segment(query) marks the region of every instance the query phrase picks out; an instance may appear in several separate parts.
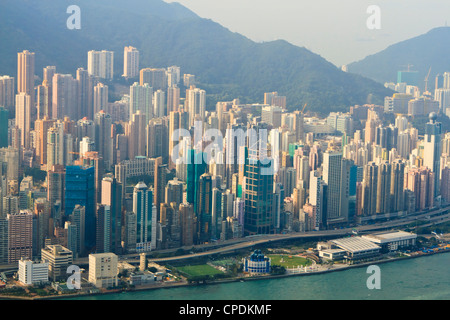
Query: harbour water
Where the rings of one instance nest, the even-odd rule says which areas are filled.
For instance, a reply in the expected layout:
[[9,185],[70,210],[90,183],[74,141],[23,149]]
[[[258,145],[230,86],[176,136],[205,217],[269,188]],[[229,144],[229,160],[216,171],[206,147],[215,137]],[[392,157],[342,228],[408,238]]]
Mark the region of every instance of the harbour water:
[[350,269],[343,271],[307,276],[297,276],[275,279],[227,283],[132,292],[74,298],[78,299],[109,300],[250,300],[331,300],[335,299],[352,300],[360,299],[365,300],[445,300],[450,299],[450,252],[429,256],[392,262],[379,265],[381,272],[381,289],[368,289],[367,282],[370,275],[365,267]]

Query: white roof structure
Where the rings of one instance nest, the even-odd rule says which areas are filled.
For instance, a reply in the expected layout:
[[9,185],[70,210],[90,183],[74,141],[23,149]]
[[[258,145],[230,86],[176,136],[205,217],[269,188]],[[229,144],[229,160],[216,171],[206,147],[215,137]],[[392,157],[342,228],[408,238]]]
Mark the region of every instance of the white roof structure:
[[417,235],[413,233],[410,233],[402,231],[390,231],[388,232],[384,232],[367,235],[363,235],[362,238],[363,238],[370,241],[374,243],[381,244],[400,241],[415,239],[417,238]]
[[352,237],[348,238],[344,238],[335,240],[331,240],[331,242],[340,248],[349,252],[354,253],[372,251],[376,251],[381,249],[381,247],[368,240],[361,237]]

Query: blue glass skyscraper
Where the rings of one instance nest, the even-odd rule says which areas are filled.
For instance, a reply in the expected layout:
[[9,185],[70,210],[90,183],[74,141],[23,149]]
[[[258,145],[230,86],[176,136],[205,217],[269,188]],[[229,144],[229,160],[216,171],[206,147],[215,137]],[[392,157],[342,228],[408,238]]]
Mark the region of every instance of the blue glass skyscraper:
[[85,245],[87,249],[94,247],[96,242],[96,227],[95,204],[95,171],[94,167],[68,166],[66,168],[65,181],[65,216],[68,217],[73,211],[76,205],[80,205],[85,207]]

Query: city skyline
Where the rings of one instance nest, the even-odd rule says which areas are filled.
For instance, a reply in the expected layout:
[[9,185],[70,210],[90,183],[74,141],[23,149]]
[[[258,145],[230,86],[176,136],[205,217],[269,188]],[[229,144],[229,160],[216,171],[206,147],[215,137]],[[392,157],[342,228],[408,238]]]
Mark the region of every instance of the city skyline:
[[[92,43],[64,57],[48,57],[40,50],[22,48],[3,55],[13,66],[0,66],[0,297],[51,298],[70,293],[81,296],[157,288],[237,281],[245,288],[247,279],[258,280],[313,274],[321,274],[358,267],[367,267],[367,282],[360,283],[369,290],[381,290],[381,263],[450,252],[450,79],[450,64],[441,63],[439,73],[431,75],[430,58],[416,64],[417,70],[429,69],[425,79],[409,64],[402,72],[395,64],[384,64],[386,70],[379,83],[337,68],[311,52],[285,43],[259,44],[229,32],[211,21],[196,18],[190,10],[158,0],[150,1],[162,17],[151,16],[164,27],[178,25],[171,31],[162,31],[141,47],[127,31],[112,50],[108,36],[95,49]],[[151,5],[145,0],[133,0],[135,5],[127,15],[124,7],[119,13],[134,21]],[[367,23],[360,27],[380,34],[397,11],[386,14],[387,2],[383,2],[383,29],[372,30]],[[263,17],[270,8],[265,0],[259,6],[241,5]],[[330,39],[320,37],[324,30],[311,26],[311,30],[322,43],[330,42],[324,50],[336,51]],[[338,16],[347,6],[321,0]],[[367,4],[350,2],[347,14],[352,16]],[[308,4],[311,15],[301,23],[317,19],[318,7]],[[271,24],[286,13],[281,0]],[[62,60],[79,61],[63,73]],[[158,63],[146,59],[157,50],[162,58]],[[197,23],[212,29],[191,34]],[[165,56],[175,52],[189,58],[177,60]],[[110,2],[115,9],[125,6],[120,0]],[[344,28],[328,33],[335,36],[348,31]],[[352,51],[351,46],[341,42],[342,51]],[[407,62],[410,51],[398,53]],[[67,25],[65,32],[82,32]],[[365,10],[358,23],[368,18]],[[232,39],[215,38],[219,33]],[[400,9],[396,1],[388,6]],[[203,14],[212,14],[206,5]],[[71,6],[75,16],[79,6]],[[268,298],[278,298],[275,290]],[[324,19],[331,14],[322,10]],[[41,67],[42,59],[51,59]],[[248,293],[249,299],[259,295]],[[292,16],[285,15],[286,24]]]

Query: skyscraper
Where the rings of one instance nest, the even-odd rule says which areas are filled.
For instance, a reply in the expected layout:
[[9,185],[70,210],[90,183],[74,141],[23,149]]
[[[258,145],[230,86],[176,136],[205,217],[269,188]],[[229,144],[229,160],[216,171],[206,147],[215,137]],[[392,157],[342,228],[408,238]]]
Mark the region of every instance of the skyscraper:
[[99,253],[112,252],[112,241],[111,236],[112,226],[111,219],[112,221],[111,212],[111,208],[109,205],[97,204],[96,207],[96,252]]
[[154,94],[153,102],[154,108],[154,116],[158,118],[160,118],[166,115],[167,113],[165,98],[165,92],[161,90],[157,90]]
[[137,229],[136,236],[136,241],[137,251],[147,251],[151,250],[153,246],[157,244],[151,242],[156,239],[156,234],[153,232],[156,227],[157,216],[156,207],[153,202],[153,192],[149,189],[145,183],[141,182],[134,187],[133,196],[133,211],[136,215],[137,224],[136,225]]
[[15,213],[7,215],[9,236],[8,245],[8,263],[13,264],[17,263],[21,258],[25,258],[32,259],[33,229],[33,214],[30,210],[26,210]]
[[156,91],[157,90],[166,90],[167,86],[167,82],[166,69],[149,68],[145,68],[140,71],[140,85],[143,86],[147,83],[151,87]]
[[85,223],[86,237],[85,245],[87,249],[92,248],[95,244],[95,238],[96,230],[95,225],[96,221],[95,212],[95,170],[93,166],[89,167],[73,166],[67,166],[65,176],[65,213],[66,217],[70,216],[77,204],[85,207]]
[[130,122],[126,125],[125,129],[125,133],[128,138],[128,158],[133,159],[137,156],[146,156],[146,137],[145,132],[148,122],[145,115],[138,110],[135,114],[132,114]]
[[13,77],[7,76],[0,76],[0,106],[4,106],[8,111],[12,112],[14,111],[15,101],[15,80]]
[[164,203],[165,193],[165,189],[167,182],[167,177],[166,179],[168,168],[167,164],[163,164],[162,158],[160,157],[155,160],[154,187],[154,203],[157,209],[158,217],[159,221],[160,209],[160,203]]
[[440,175],[440,159],[442,151],[441,142],[442,126],[440,122],[436,122],[437,117],[437,113],[431,113],[429,117],[430,121],[426,125],[426,130],[424,140],[424,166],[428,167],[435,174],[434,189],[434,197],[437,197],[440,193],[439,177]]
[[169,114],[173,111],[178,111],[180,104],[180,89],[177,85],[173,85],[168,88],[167,93],[167,114]]
[[391,205],[390,201],[391,195],[392,168],[392,166],[388,161],[384,161],[379,165],[377,187],[377,195],[376,210],[377,214],[389,213],[391,209]]
[[391,195],[391,212],[395,212],[404,211],[405,207],[404,180],[405,162],[401,160],[393,161],[392,167],[391,182],[390,188],[391,187],[390,193]]
[[169,144],[168,148],[169,164],[169,169],[174,169],[176,163],[171,160],[176,159],[180,158],[180,154],[172,155],[175,146],[179,143],[181,138],[180,131],[182,129],[188,129],[189,125],[188,112],[172,111],[169,115],[169,130],[168,134]]
[[88,52],[88,70],[89,74],[100,78],[105,79],[112,80],[114,72],[114,52],[105,50],[101,51],[95,51],[93,50]]
[[86,117],[92,121],[94,115],[93,98],[94,92],[94,88],[99,80],[96,76],[90,75],[88,71],[82,68],[78,68],[76,78],[78,82],[78,88],[79,110],[79,115],[77,119]]
[[30,105],[34,107],[34,88],[35,66],[35,54],[26,50],[18,53],[18,59],[17,82],[17,91],[19,94],[23,93],[30,96]]
[[206,94],[205,90],[202,90],[198,88],[194,88],[187,90],[186,99],[188,106],[189,117],[190,121],[189,122],[190,126],[193,126],[196,119],[200,121],[204,122],[205,118],[206,102]]
[[249,147],[249,153],[245,165],[245,204],[244,208],[245,212],[244,229],[245,236],[260,234],[270,234],[274,232],[275,220],[273,206],[273,172],[272,163],[269,158],[264,159],[260,151],[259,142]]
[[124,70],[123,77],[128,78],[135,78],[139,76],[139,51],[135,48],[131,46],[128,46],[124,48]]
[[130,117],[134,114],[140,111],[140,113],[146,116],[146,124],[151,119],[152,119],[154,114],[153,109],[153,88],[147,83],[139,85],[136,81],[130,88],[130,109],[129,113]]
[[104,83],[98,83],[94,88],[94,114],[96,114],[101,111],[106,109],[108,106],[108,86],[103,84]]
[[197,230],[198,233],[197,238],[199,243],[209,242],[211,235],[212,213],[212,177],[209,173],[205,173],[200,176],[199,183],[199,190],[197,194],[197,201],[198,207],[196,212],[197,216],[197,221],[198,225]]
[[341,224],[348,221],[348,204],[350,171],[352,164],[351,160],[343,159],[341,152],[336,152],[326,151],[323,156],[323,180],[327,185],[327,222],[328,226],[335,224]]
[[37,119],[42,119],[47,116],[51,118],[52,108],[52,92],[50,84],[48,81],[44,80],[42,84],[37,87]]
[[76,250],[72,252],[74,256],[77,257],[85,254],[85,236],[86,238],[85,231],[85,207],[80,205],[76,205],[71,214],[70,219],[72,225],[76,227]]
[[35,120],[35,130],[37,138],[36,145],[36,154],[42,166],[47,164],[47,146],[48,130],[53,126],[56,121],[49,119],[46,115],[42,119]]
[[181,203],[179,209],[180,213],[181,227],[181,246],[192,246],[194,243],[194,221],[195,221],[193,205],[189,203]]
[[362,196],[361,205],[362,209],[361,211],[363,216],[374,216],[377,212],[376,208],[377,200],[377,191],[378,191],[377,187],[379,171],[379,167],[373,162],[371,162],[364,167],[364,176],[362,184],[362,191],[361,198]]
[[[8,146],[8,118],[9,114],[8,109],[5,108],[0,106],[0,148],[7,148]],[[0,104],[1,106],[1,101]]]
[[109,169],[113,164],[113,148],[114,144],[112,132],[112,120],[110,115],[105,113],[103,110],[95,114],[94,118],[95,128],[95,145],[98,152],[98,156],[103,158],[105,168]]
[[121,235],[122,229],[122,184],[118,183],[116,179],[112,176],[108,176],[102,179],[102,193],[101,204],[104,205],[109,206],[110,214],[110,224],[104,226],[110,230],[108,230],[110,241],[109,248],[110,246],[110,252],[113,252],[119,254],[121,253],[121,245],[122,239]]
[[20,134],[21,146],[27,150],[30,146],[30,136],[29,136],[31,128],[31,120],[32,104],[32,100],[30,95],[23,92],[16,95],[16,126],[20,129]]
[[72,119],[79,119],[78,106],[78,81],[73,78],[70,74],[62,75],[64,74],[56,74],[53,76],[52,93],[52,111],[51,115],[53,119],[62,119],[66,116],[68,116]]

